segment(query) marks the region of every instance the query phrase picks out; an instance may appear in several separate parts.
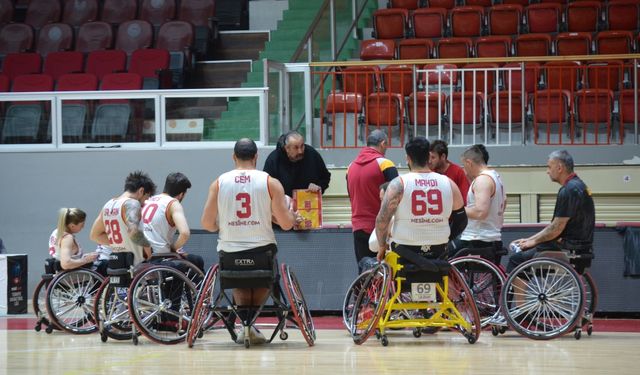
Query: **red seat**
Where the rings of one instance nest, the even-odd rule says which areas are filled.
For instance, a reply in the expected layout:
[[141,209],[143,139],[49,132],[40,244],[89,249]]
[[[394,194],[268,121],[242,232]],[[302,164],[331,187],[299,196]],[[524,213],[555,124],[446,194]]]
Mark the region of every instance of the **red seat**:
[[96,21],[83,24],[78,31],[76,43],[76,50],[83,53],[88,53],[94,51],[103,50],[111,48],[113,40],[113,32],[111,27],[108,23],[100,21]]
[[59,77],[57,81],[56,87],[56,91],[94,91],[98,89],[98,78],[94,74],[88,73],[73,73],[71,74],[65,74]]
[[395,58],[395,44],[394,40],[384,39],[374,39],[370,40],[362,40],[360,47],[360,60],[391,60]]
[[170,61],[170,55],[168,51],[163,49],[140,49],[133,52],[128,72],[140,75],[144,80],[143,88],[171,88],[171,77],[168,70]]
[[[107,141],[120,141],[124,140],[127,134],[132,112],[139,112],[137,106],[130,104],[129,100],[123,99],[110,99],[106,100],[101,100],[95,111],[94,121],[91,127],[91,138],[95,140],[100,139]],[[114,73],[103,76],[100,86],[100,90],[140,90],[142,87],[142,77],[134,73]]]
[[613,91],[605,89],[586,89],[577,91],[574,95],[575,100],[576,124],[577,129],[573,133],[571,138],[575,140],[581,136],[583,144],[609,144],[611,140],[611,124],[613,108]]
[[522,17],[523,9],[522,5],[512,4],[503,4],[499,5],[496,5],[490,8],[488,14],[489,22],[489,31],[491,35],[512,35],[520,33],[520,26]]
[[401,40],[398,44],[398,51],[399,59],[403,60],[414,59],[427,59],[431,58],[434,45],[432,39],[420,38],[414,39],[405,39]]
[[437,57],[441,59],[450,58],[469,58],[471,55],[472,46],[472,42],[470,38],[455,37],[457,38],[443,38],[438,41],[437,48]]
[[528,0],[503,0],[502,3],[502,4],[509,5],[519,5],[523,7],[524,7],[528,6],[530,1]]
[[30,0],[27,10],[25,19],[25,23],[32,26],[34,29],[38,30],[47,23],[54,23],[60,21],[61,8],[59,0]]
[[638,112],[638,120],[640,123],[640,97],[638,100],[638,105],[637,110],[634,106],[634,101],[635,89],[627,89],[620,92],[619,100],[619,104],[620,120],[622,124],[633,124],[635,121],[635,112]]
[[567,32],[594,32],[598,31],[598,25],[601,13],[601,3],[597,1],[577,1],[569,4],[566,11]]
[[171,55],[171,61],[170,65],[171,69],[182,69],[186,66],[191,66],[192,54],[192,47],[194,40],[194,30],[193,25],[185,21],[170,21],[163,24],[158,31],[155,43],[155,48],[168,50]]
[[29,74],[36,74],[41,72],[41,56],[36,53],[11,53],[6,56],[3,62],[3,73],[11,80],[15,79],[17,76]]
[[10,0],[0,0],[0,26],[4,25],[11,22],[13,19],[13,10],[14,10],[12,1]]
[[411,67],[407,65],[390,65],[384,68],[383,68],[380,75],[382,79],[383,90],[387,92],[399,93],[405,96],[409,96],[413,91],[413,71]]
[[588,87],[594,89],[606,89],[614,91],[617,91],[623,88],[624,69],[623,69],[624,65],[622,61],[611,61],[607,62],[591,62],[586,68],[586,72]]
[[140,7],[140,14],[139,18],[147,21],[156,27],[161,25],[166,22],[175,19],[176,7],[175,0],[166,0],[162,1],[152,0],[142,0]]
[[578,86],[578,82],[580,81],[580,63],[575,61],[551,61],[544,65],[546,80],[546,89],[560,89],[572,92],[576,90]]
[[631,31],[603,31],[596,34],[595,40],[596,44],[596,50],[598,54],[629,54],[633,49],[633,35]]
[[428,71],[420,75],[420,80],[421,84],[429,86],[435,86],[439,90],[439,86],[444,86],[444,88],[450,88],[448,87],[456,88],[458,81],[458,75],[457,66],[454,64],[427,64],[422,68]]
[[404,38],[407,33],[408,27],[409,14],[408,10],[395,8],[397,9],[379,9],[374,12],[373,17],[374,37],[378,39],[399,39]]
[[135,73],[129,73],[115,73],[109,74],[104,76],[100,83],[100,90],[106,91],[111,90],[138,90],[142,89],[143,80],[141,76]]
[[4,74],[0,73],[0,92],[8,92],[10,87],[10,81],[9,77]]
[[391,8],[402,8],[410,10],[415,10],[419,8],[420,8],[420,6],[421,0],[389,0],[390,9]]
[[592,40],[590,33],[582,32],[571,32],[567,33],[561,33],[556,36],[556,52],[558,56],[585,55],[589,55],[591,51]]
[[620,0],[614,1],[610,0],[607,4],[607,17],[609,30],[628,30],[634,32],[638,30],[638,8],[640,3],[636,0]]
[[484,8],[488,8],[492,6],[493,4],[493,0],[465,0],[463,1],[465,6],[479,6]]
[[0,31],[0,54],[24,52],[31,49],[34,39],[34,33],[32,27],[26,24],[18,23],[12,23],[4,26]]
[[[412,93],[409,98],[409,113],[410,124],[413,124],[421,126],[436,126],[442,123],[442,117],[446,112],[446,95],[442,92],[430,92],[428,93],[421,91],[416,93]],[[414,105],[414,96],[417,103],[415,108]]]
[[507,36],[489,36],[485,37],[477,38],[475,47],[476,57],[482,58],[483,57],[508,57],[512,48],[511,43],[511,38]]
[[[365,122],[368,126],[380,128],[387,131],[390,135],[395,132],[400,140],[404,139],[404,100],[401,94],[384,92],[370,94],[366,99],[366,103]],[[390,146],[398,145],[390,138]],[[402,145],[402,140],[399,144]]]
[[[362,138],[362,131],[358,125],[359,114],[363,113],[363,95],[351,92],[332,92],[327,97],[325,103],[321,104],[326,115],[322,117],[324,129],[322,131],[331,147],[353,147],[357,145],[356,139]],[[324,137],[321,144],[325,145],[325,139]]]
[[333,92],[327,95],[325,112],[334,114],[339,113],[363,113],[363,97],[361,94],[350,92]]
[[445,8],[423,8],[415,10],[411,16],[411,22],[413,26],[414,36],[417,38],[439,38],[445,35],[447,12]]
[[95,74],[99,80],[102,80],[105,75],[118,72],[122,72],[125,70],[127,57],[125,51],[115,50],[101,50],[88,53],[85,72],[88,73]]
[[[8,108],[6,112],[4,124],[0,136],[0,142],[5,143],[41,143],[46,141],[44,134],[39,137],[40,129],[43,118],[43,113],[48,113],[48,110],[44,109],[43,103],[39,101],[21,101],[12,103]],[[12,92],[45,92],[53,90],[53,78],[45,74],[27,74],[17,76],[13,79]]]
[[568,133],[570,130],[570,124],[569,119],[573,109],[572,104],[572,96],[569,91],[557,89],[536,91],[533,97],[534,140],[536,144],[558,144],[563,143],[563,133]]
[[123,0],[103,0],[102,5],[100,20],[106,22],[116,25],[135,19],[137,11],[137,1]]
[[[495,69],[500,66],[496,63],[472,63],[464,66],[465,71],[464,71],[461,91],[472,92],[491,93],[496,91],[496,83],[498,83],[497,77],[498,73]],[[472,70],[465,70],[467,69],[474,69]]]
[[452,105],[451,114],[451,119],[452,123],[458,125],[462,124],[467,125],[482,125],[482,121],[484,101],[484,95],[480,92],[455,92],[451,94]]
[[377,90],[377,82],[379,82],[379,73],[380,69],[376,66],[351,66],[344,69],[342,74],[343,82],[343,92],[351,92],[358,93],[365,97]]
[[64,9],[62,18],[62,22],[69,24],[77,28],[88,22],[96,21],[98,16],[98,0],[64,0]]
[[540,4],[533,4],[528,6],[525,11],[530,34],[531,33],[554,33],[558,32],[561,18],[561,5],[556,3],[542,3]]
[[[504,72],[502,79],[506,90],[510,88],[513,92],[522,92],[522,71],[520,63],[514,62],[505,64],[503,68],[509,68],[516,67],[520,69],[516,70],[512,70],[510,72]],[[535,90],[540,79],[542,72],[540,68],[540,64],[536,62],[527,62],[524,69],[525,74],[524,79],[524,88],[526,93],[533,93]]]
[[[89,111],[89,104],[84,100],[75,100],[63,99],[61,109],[63,142],[81,142],[84,132],[87,115]],[[88,73],[77,73],[73,74],[66,74],[62,76],[57,80],[56,91],[95,91],[98,87],[98,81],[95,75]]]
[[456,0],[427,0],[429,9],[430,8],[444,8],[449,10],[454,8],[456,4]]
[[450,14],[451,20],[452,35],[455,37],[474,37],[482,35],[482,27],[484,23],[484,9],[479,6],[466,6],[464,7],[456,7],[452,9]]
[[215,4],[214,0],[181,0],[177,19],[190,22],[197,27],[209,27],[211,20],[215,15]]
[[84,58],[82,53],[77,51],[61,51],[57,52],[52,52],[47,55],[44,61],[43,73],[51,75],[56,81],[61,75],[71,73],[79,73],[83,71],[84,63]]
[[523,34],[516,37],[516,56],[546,56],[550,54],[551,46],[551,36],[547,34]]
[[40,30],[36,46],[36,51],[44,56],[51,52],[67,50],[72,49],[73,37],[73,30],[69,25],[62,23],[51,23],[46,25]]
[[490,94],[488,98],[488,104],[492,123],[497,124],[522,123],[524,118],[522,109],[523,103],[526,113],[527,104],[526,93],[524,99],[520,91],[498,91]]
[[141,20],[133,20],[122,23],[118,28],[115,44],[115,49],[121,50],[130,55],[135,51],[139,49],[148,48],[152,46],[153,32],[151,24],[149,22]]

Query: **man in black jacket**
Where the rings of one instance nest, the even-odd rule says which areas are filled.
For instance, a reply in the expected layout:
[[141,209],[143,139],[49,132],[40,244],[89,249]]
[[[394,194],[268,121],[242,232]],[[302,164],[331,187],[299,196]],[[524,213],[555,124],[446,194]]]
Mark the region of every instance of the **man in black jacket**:
[[283,186],[286,195],[291,196],[294,189],[307,189],[313,191],[320,191],[323,193],[328,188],[331,174],[327,169],[325,164],[320,154],[312,147],[304,143],[304,137],[296,131],[290,131],[281,137],[276,148],[267,158],[264,165],[264,171],[273,177],[279,180]]

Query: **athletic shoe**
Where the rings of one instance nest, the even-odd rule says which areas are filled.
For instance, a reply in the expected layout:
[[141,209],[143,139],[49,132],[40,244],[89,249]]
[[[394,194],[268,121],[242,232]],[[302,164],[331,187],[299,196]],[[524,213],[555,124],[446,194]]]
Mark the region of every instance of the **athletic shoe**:
[[267,341],[266,337],[256,328],[252,325],[250,328],[250,341],[251,345],[261,345],[266,343]]

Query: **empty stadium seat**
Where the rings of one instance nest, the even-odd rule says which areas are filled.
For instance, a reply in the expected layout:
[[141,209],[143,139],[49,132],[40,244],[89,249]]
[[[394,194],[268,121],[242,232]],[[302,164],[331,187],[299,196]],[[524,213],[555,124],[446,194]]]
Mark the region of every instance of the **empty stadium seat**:
[[548,90],[541,90],[534,93],[533,98],[533,111],[534,142],[537,144],[553,144],[570,143],[570,115],[573,109],[572,104],[572,96],[570,92],[566,90],[554,89]]
[[517,56],[545,56],[550,55],[552,40],[550,34],[523,34],[516,37],[516,46],[515,51]]
[[421,4],[421,0],[389,0],[388,4],[390,8],[402,8],[410,10],[414,10],[419,9]]
[[472,44],[472,40],[470,38],[457,37],[453,38],[441,38],[438,42],[437,47],[437,57],[441,59],[450,58],[466,58],[471,57]]
[[68,24],[60,23],[51,23],[42,27],[38,35],[38,39],[36,45],[36,52],[37,52],[44,56],[51,52],[68,50],[72,49],[73,37],[73,30]]
[[360,47],[360,60],[391,60],[395,58],[395,41],[390,39],[372,39],[370,40],[362,40]]
[[32,26],[35,30],[39,30],[43,26],[48,23],[54,23],[60,21],[61,8],[59,0],[30,0],[25,17],[25,23]]
[[131,57],[128,73],[135,73],[139,75],[143,78],[143,89],[171,88],[171,76],[169,71],[170,55],[168,51],[163,49],[141,49],[134,51]]
[[397,93],[380,92],[370,94],[366,99],[365,123],[368,125],[369,129],[378,128],[384,131],[387,131],[390,139],[389,142],[390,146],[400,146],[404,144],[404,140],[406,136],[404,126],[404,99],[402,95]]
[[599,54],[630,54],[633,50],[633,35],[631,31],[619,30],[621,31],[602,31],[596,34],[595,40],[596,48],[596,52]]
[[457,37],[476,37],[482,35],[484,22],[484,9],[479,6],[467,6],[463,7],[455,7],[450,13],[452,36]]
[[41,56],[37,53],[12,53],[5,56],[2,72],[12,80],[21,75],[32,74],[36,74],[41,72],[41,63],[42,65]]
[[135,19],[137,12],[137,1],[123,0],[103,0],[100,15],[100,20],[111,24],[116,25]]
[[444,8],[449,10],[454,8],[456,5],[456,0],[427,0],[428,6],[430,8]]
[[[62,134],[64,142],[79,142],[83,140],[82,138],[84,133],[85,124],[89,110],[87,102],[82,100],[62,100]],[[67,74],[63,75],[57,80],[56,91],[94,91],[98,89],[98,80],[95,75],[88,73],[78,73],[74,74]]]
[[409,14],[408,10],[395,8],[397,9],[380,9],[375,11],[373,15],[374,38],[381,39],[397,39],[404,38],[407,34],[408,30]]
[[466,6],[479,6],[484,8],[488,8],[492,6],[493,4],[493,0],[463,0],[463,4]]
[[140,13],[139,18],[148,21],[156,28],[166,22],[175,19],[176,7],[175,0],[143,0],[140,5]]
[[351,92],[358,93],[365,97],[377,90],[377,82],[379,82],[379,72],[380,70],[378,66],[352,66],[344,68],[342,76],[343,82],[343,92]]
[[529,5],[530,1],[528,0],[502,0],[502,4],[511,5],[519,5],[523,7],[525,7]]
[[599,62],[592,62],[587,65],[586,70],[586,74],[587,86],[592,89],[606,89],[616,91],[623,89],[624,71],[624,65],[622,61],[601,61]]
[[576,142],[586,144],[608,144],[611,142],[612,132],[613,91],[605,89],[586,89],[577,91],[574,95],[575,101],[576,125],[571,138]]
[[0,55],[11,53],[25,52],[31,49],[34,41],[34,33],[32,27],[26,24],[20,23],[11,23],[2,27],[0,31]]
[[206,57],[208,51],[209,41],[216,32],[214,23],[215,11],[215,5],[214,0],[181,0],[178,14],[178,20],[191,22],[195,28],[195,38],[194,47],[196,52]]
[[473,135],[478,129],[484,126],[484,108],[485,96],[480,92],[468,92],[455,92],[451,94],[451,108],[450,112],[452,128],[453,132],[452,136],[453,140],[459,136],[464,144],[468,138],[472,142],[478,142],[477,135],[475,139]]
[[[416,93],[411,94],[408,101],[409,107],[408,111],[410,123],[411,125],[426,126],[431,126],[444,125],[443,118],[446,112],[447,105],[446,100],[446,95],[442,92],[437,92],[433,91],[428,93],[421,91]],[[430,130],[425,130],[430,135],[435,134]],[[414,95],[416,104],[414,106]],[[420,134],[421,130],[418,130],[418,134]]]
[[422,68],[427,71],[419,76],[420,84],[439,91],[443,89],[457,88],[458,83],[458,75],[457,66],[453,64],[427,64]]
[[10,0],[0,0],[0,27],[11,22],[13,19],[13,10],[14,10],[12,1]]
[[569,4],[566,10],[567,31],[572,32],[598,32],[601,13],[601,3],[597,1],[578,1]]
[[488,36],[476,39],[475,49],[476,53],[476,57],[482,58],[483,57],[508,57],[512,49],[512,42],[510,37],[506,36]]
[[84,58],[82,53],[77,51],[59,51],[49,53],[44,60],[43,73],[48,74],[56,80],[62,75],[70,73],[79,73],[83,71],[84,65]]
[[55,91],[96,91],[98,88],[98,79],[96,75],[89,73],[71,73],[69,74],[65,74],[59,77],[57,81]]
[[489,9],[488,17],[489,31],[490,35],[512,35],[519,34],[521,30],[521,24],[523,9],[522,5],[514,4],[501,4],[499,5],[495,5]]
[[415,38],[439,38],[445,35],[447,20],[447,10],[443,8],[421,8],[412,13],[411,18],[411,22]]
[[[505,64],[503,68],[520,68],[516,70],[511,70],[503,73],[502,81],[506,90],[510,88],[513,91],[521,92],[523,87],[522,84],[522,68],[520,63],[514,62]],[[540,68],[540,64],[536,62],[526,62],[524,69],[524,89],[526,93],[533,93],[540,81],[542,71]]]
[[0,92],[5,92],[9,91],[10,85],[10,81],[9,77],[4,74],[0,73]]
[[[91,139],[99,141],[109,141],[111,142],[124,140],[127,134],[129,124],[133,111],[132,106],[128,100],[114,100],[102,100],[100,104],[96,107],[93,123],[91,129]],[[132,73],[115,73],[106,75],[102,80],[100,86],[100,90],[137,90],[142,89],[143,80],[138,74]]]
[[62,22],[69,24],[74,27],[77,28],[88,22],[96,21],[98,16],[98,0],[64,0],[64,9],[62,18]]
[[615,1],[611,0],[606,4],[607,12],[608,30],[627,30],[635,32],[638,30],[638,8],[640,4],[637,0],[617,0]]
[[527,94],[523,96],[521,92],[517,91],[498,91],[490,94],[488,98],[488,104],[490,115],[491,124],[492,123],[499,127],[500,132],[508,131],[508,125],[511,124],[512,133],[522,133],[522,126],[512,126],[516,124],[521,124],[526,119],[527,99]]
[[153,40],[153,31],[152,26],[149,22],[141,20],[130,20],[119,25],[115,43],[115,49],[121,50],[130,55],[137,50],[151,47]]
[[579,88],[579,82],[581,86],[580,75],[580,63],[575,61],[553,61],[547,62],[544,66],[546,87],[548,89],[560,89],[572,92]]
[[83,24],[78,31],[76,41],[76,50],[83,53],[88,53],[94,51],[103,50],[111,48],[113,41],[113,31],[110,24],[100,21],[94,21]]
[[561,5],[556,3],[543,3],[539,4],[533,4],[528,6],[525,11],[529,33],[555,33],[559,31],[559,29],[562,11]]
[[[0,137],[0,143],[32,143],[41,142],[42,138],[39,137],[40,129],[40,125],[43,119],[43,104],[39,102],[14,102],[7,108],[4,125]],[[53,80],[51,76],[44,74],[28,74],[16,76],[13,80],[11,92],[44,92],[53,90]]]
[[325,109],[326,118],[323,118],[325,126],[325,132],[328,143],[333,147],[351,147],[359,145],[357,139],[364,140],[364,131],[359,125],[359,117],[363,112],[363,97],[361,94],[349,92],[332,92],[327,97],[324,105]]
[[194,31],[193,27],[189,22],[183,21],[170,21],[163,24],[158,31],[155,43],[155,48],[168,50],[170,54],[170,63],[169,68],[172,73],[173,86],[177,88],[183,87],[184,79],[184,73],[185,69],[194,65],[194,61],[192,50],[192,46],[194,42]]
[[423,38],[418,38],[414,39],[405,39],[401,40],[398,44],[398,55],[399,59],[403,60],[412,59],[427,59],[431,58],[433,49],[433,42],[431,39]]
[[13,80],[11,92],[42,92],[53,91],[54,84],[54,80],[50,75],[46,74],[26,74],[17,76]]
[[[624,140],[624,143],[627,143],[626,137],[634,135],[635,120],[636,112],[638,116],[638,121],[640,124],[640,97],[637,102],[638,106],[636,108],[635,103],[634,95],[636,95],[636,90],[631,89],[621,90],[619,97],[619,112],[621,128],[620,130],[621,134],[620,138]],[[631,142],[636,142],[636,140],[631,140]],[[627,127],[629,131],[627,133]]]
[[95,74],[100,81],[105,76],[112,73],[125,72],[127,57],[125,51],[115,50],[100,50],[91,52],[88,54],[85,72]]
[[559,56],[582,55],[589,55],[591,52],[592,43],[591,34],[586,32],[571,32],[567,33],[561,33],[556,36],[556,54]]
[[387,92],[399,93],[406,97],[410,95],[413,91],[413,69],[407,65],[390,65],[384,68],[383,68],[380,74],[382,81],[383,90]]
[[[472,92],[491,93],[496,91],[496,85],[499,81],[497,78],[499,73],[495,69],[500,66],[496,63],[471,63],[464,66],[463,80],[461,83],[461,91]],[[467,69],[474,69],[472,70],[465,70]]]

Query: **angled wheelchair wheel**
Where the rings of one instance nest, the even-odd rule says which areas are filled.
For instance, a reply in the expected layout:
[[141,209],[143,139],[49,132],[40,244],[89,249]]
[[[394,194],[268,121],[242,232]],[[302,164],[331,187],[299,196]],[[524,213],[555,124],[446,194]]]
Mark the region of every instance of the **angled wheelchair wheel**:
[[481,319],[475,302],[473,294],[465,282],[462,275],[457,271],[456,267],[451,267],[448,276],[449,281],[448,290],[448,299],[454,304],[456,308],[468,325],[468,327],[458,326],[456,327],[467,339],[469,343],[473,344],[478,340],[481,330]]
[[351,284],[348,289],[343,302],[342,313],[343,319],[343,323],[346,329],[350,331],[351,329],[351,322],[353,314],[353,310],[356,300],[356,299],[360,292],[362,286],[372,270],[367,270],[359,275]]
[[76,269],[61,273],[54,278],[50,283],[47,291],[46,301],[48,314],[52,322],[63,330],[71,333],[80,334],[94,333],[97,329],[96,320],[94,314],[94,302],[99,288],[103,280],[102,276],[96,272],[86,269]]
[[204,278],[204,274],[199,268],[189,261],[185,259],[179,258],[168,258],[158,265],[166,265],[177,269],[183,273],[187,279],[188,279],[193,283],[197,290],[199,290],[203,282]]
[[129,291],[128,299],[129,313],[136,328],[143,335],[152,341],[163,344],[176,344],[182,342],[186,338],[188,324],[192,314],[196,295],[196,289],[192,282],[181,272],[174,268],[166,266],[152,266],[138,273],[132,281]]
[[288,265],[282,263],[281,268],[281,274],[284,282],[284,286],[290,306],[292,310],[294,318],[302,334],[309,346],[313,346],[316,338],[315,329],[313,322],[313,320],[304,297],[299,283],[295,275]]
[[131,322],[129,315],[128,304],[128,288],[124,287],[117,287],[112,285],[107,278],[101,285],[96,297],[94,317],[96,317],[102,342],[106,342],[109,337],[116,340],[131,340],[133,336]]
[[593,327],[593,321],[595,312],[597,307],[598,299],[598,295],[597,288],[591,275],[586,271],[582,276],[585,294],[585,308],[582,320],[581,326],[584,327],[586,326],[588,336],[592,335]]
[[43,279],[37,284],[32,297],[32,304],[33,310],[37,320],[34,328],[37,332],[41,331],[42,325],[44,325],[48,333],[51,333],[53,329],[61,329],[58,327],[53,325],[48,315],[46,303],[46,295],[48,284],[52,279]]
[[393,281],[391,269],[387,263],[381,263],[368,274],[362,284],[360,291],[355,299],[351,320],[351,327],[350,332],[355,343],[359,345],[364,343],[375,331],[382,315],[385,310],[386,304],[390,296],[391,286]]
[[484,328],[497,318],[500,313],[499,300],[500,294],[506,278],[503,272],[493,263],[485,259],[475,256],[466,256],[450,260],[451,264],[456,267],[463,279],[473,295],[480,316],[482,329]]
[[545,340],[556,338],[570,332],[581,321],[585,306],[583,285],[580,277],[571,265],[556,259],[542,257],[533,259],[523,263],[513,270],[506,280],[501,297],[501,306],[503,314],[510,327],[519,333],[532,339]]
[[213,315],[211,311],[215,296],[215,292],[218,275],[219,265],[215,264],[208,270],[201,287],[200,288],[196,297],[196,301],[193,314],[189,323],[187,337],[187,343],[190,348],[194,346],[196,339],[200,337],[206,329],[209,321],[213,319]]

